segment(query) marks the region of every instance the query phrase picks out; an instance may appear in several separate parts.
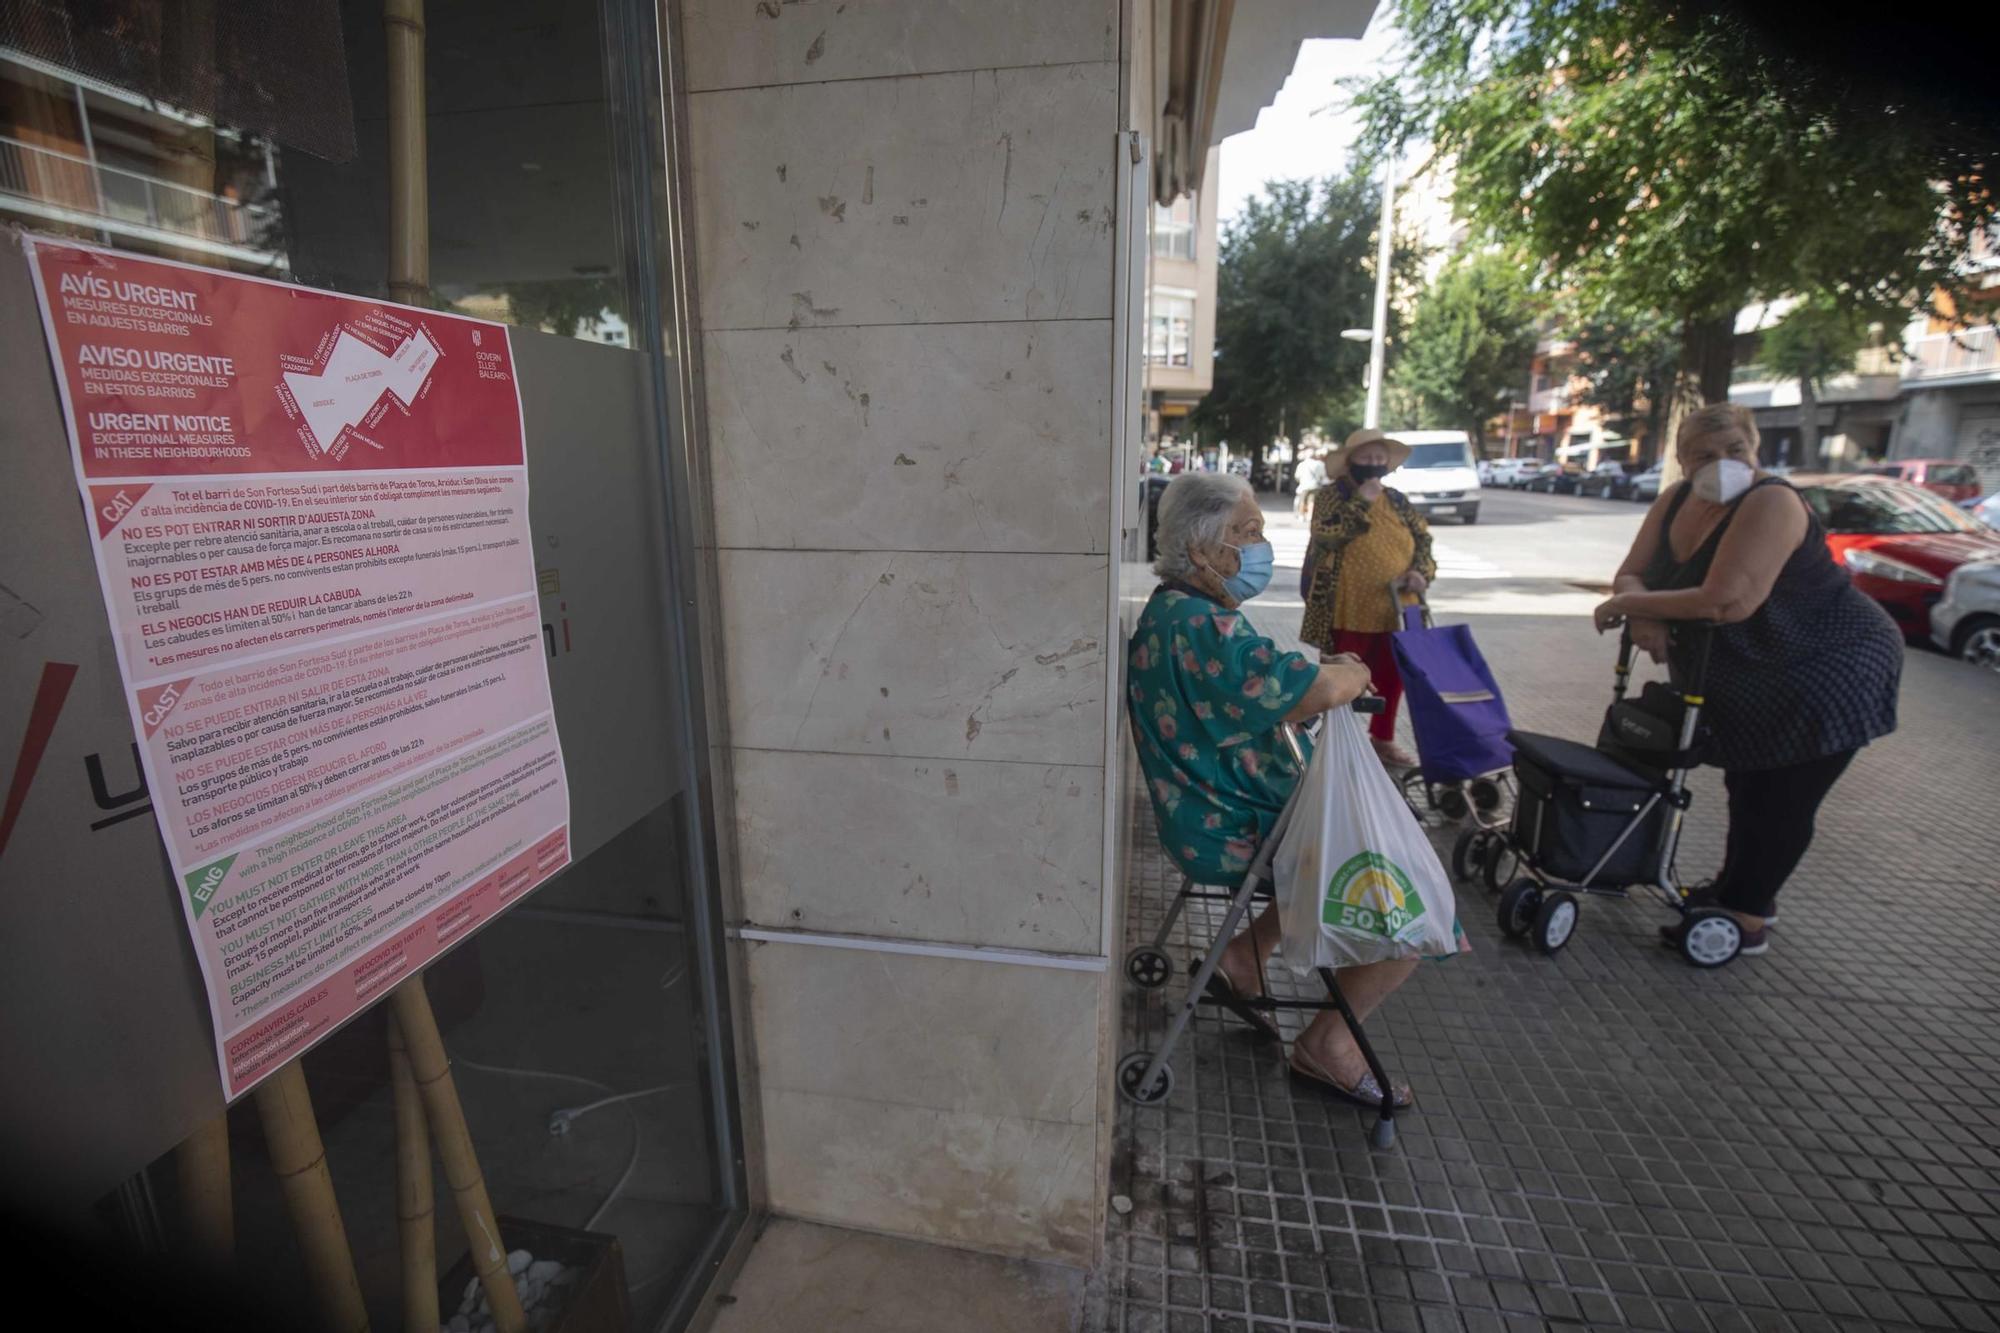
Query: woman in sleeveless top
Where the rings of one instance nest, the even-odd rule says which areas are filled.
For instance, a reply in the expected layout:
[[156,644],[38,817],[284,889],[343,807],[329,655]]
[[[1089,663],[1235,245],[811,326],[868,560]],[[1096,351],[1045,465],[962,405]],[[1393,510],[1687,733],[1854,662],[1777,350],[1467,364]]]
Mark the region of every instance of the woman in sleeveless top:
[[1724,869],[1700,899],[1731,910],[1745,930],[1744,954],[1762,954],[1768,947],[1766,928],[1776,920],[1775,897],[1810,846],[1819,806],[1861,746],[1894,730],[1903,651],[1902,636],[1886,613],[1859,591],[1831,557],[1818,519],[1787,482],[1756,470],[1758,433],[1747,408],[1715,403],[1688,416],[1675,443],[1686,481],[1662,494],[1649,513],[1595,620],[1600,632],[1628,622],[1636,644],[1658,661],[1668,657],[1667,620],[1715,621],[1702,715],[1712,731],[1704,761],[1723,769],[1730,806]]

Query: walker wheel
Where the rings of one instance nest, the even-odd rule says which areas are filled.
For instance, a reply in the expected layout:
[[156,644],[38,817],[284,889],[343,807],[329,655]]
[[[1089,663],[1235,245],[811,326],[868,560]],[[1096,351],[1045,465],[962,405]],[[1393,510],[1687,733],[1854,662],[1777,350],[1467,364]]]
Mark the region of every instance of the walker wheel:
[[1679,947],[1683,957],[1693,965],[1703,968],[1719,967],[1733,960],[1742,949],[1743,939],[1741,927],[1729,912],[1713,909],[1698,909],[1687,914],[1679,936]]
[[1370,1146],[1377,1150],[1386,1150],[1394,1146],[1396,1135],[1396,1125],[1393,1119],[1378,1119],[1370,1129],[1369,1138]]
[[1475,827],[1468,827],[1460,833],[1454,844],[1451,857],[1451,866],[1454,878],[1460,882],[1472,882],[1477,867],[1483,863],[1485,856],[1485,843],[1489,836],[1488,831]]
[[1522,879],[1509,886],[1498,901],[1498,925],[1507,938],[1522,939],[1532,929],[1541,906],[1542,895],[1540,887],[1533,879]]
[[1124,965],[1127,976],[1135,984],[1144,989],[1157,989],[1164,986],[1173,973],[1173,964],[1167,955],[1152,946],[1138,946],[1127,953]]
[[1579,904],[1574,895],[1565,891],[1557,891],[1544,897],[1536,913],[1533,925],[1533,941],[1543,954],[1554,954],[1563,948],[1573,935],[1579,915]]
[[1165,1101],[1172,1091],[1174,1081],[1171,1065],[1162,1065],[1149,1088],[1141,1092],[1140,1083],[1154,1057],[1152,1052],[1136,1051],[1121,1058],[1116,1070],[1117,1085],[1121,1095],[1134,1104],[1142,1106],[1155,1105]]
[[1490,814],[1499,809],[1503,799],[1503,795],[1499,783],[1490,777],[1481,777],[1474,780],[1467,786],[1472,806],[1482,814]]
[[1488,833],[1488,840],[1482,864],[1483,876],[1488,891],[1496,893],[1512,881],[1520,869],[1521,857],[1506,833],[1494,831]]

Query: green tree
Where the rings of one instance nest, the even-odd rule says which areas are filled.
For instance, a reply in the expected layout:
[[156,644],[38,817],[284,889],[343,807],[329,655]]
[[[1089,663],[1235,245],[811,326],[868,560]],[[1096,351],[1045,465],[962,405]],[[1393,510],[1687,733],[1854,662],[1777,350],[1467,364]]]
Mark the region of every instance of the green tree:
[[510,318],[519,326],[573,338],[585,324],[595,325],[606,312],[625,318],[626,292],[621,284],[603,276],[565,279],[520,281],[503,285],[501,289],[507,298]]
[[1759,359],[1778,378],[1796,379],[1800,386],[1801,448],[1796,462],[1806,467],[1817,465],[1819,444],[1818,400],[1826,379],[1852,368],[1857,355],[1872,339],[1871,319],[1866,313],[1835,296],[1821,292],[1803,300],[1761,336]]
[[1995,219],[1996,197],[1990,186],[1994,128],[1899,88],[1813,64],[1769,43],[1726,11],[1657,0],[1398,0],[1395,14],[1407,46],[1404,64],[1357,93],[1376,148],[1424,136],[1456,158],[1455,203],[1480,234],[1534,257],[1544,289],[1574,292],[1587,308],[1656,313],[1672,322],[1681,348],[1673,407],[1726,398],[1733,351],[1733,316],[1745,304],[1804,292],[1837,291],[1873,317],[1967,287],[1958,263],[1972,234]]
[[[1224,231],[1219,250],[1214,385],[1193,413],[1191,425],[1261,460],[1275,438],[1321,423],[1340,398],[1361,384],[1368,358],[1368,345],[1342,340],[1341,330],[1370,324],[1374,286],[1374,234],[1379,208],[1379,182],[1359,174],[1316,181],[1271,182]],[[1392,278],[1412,261],[1405,249],[1392,264]],[[1392,314],[1390,334],[1393,348],[1398,325]]]
[[1418,298],[1414,318],[1397,361],[1394,382],[1413,394],[1422,415],[1414,424],[1468,429],[1481,455],[1485,452],[1485,424],[1494,414],[1503,411],[1525,376],[1536,346],[1535,303],[1519,261],[1495,251],[1463,256],[1443,272],[1436,284]]
[[1598,408],[1606,425],[1617,435],[1644,444],[1657,457],[1665,453],[1664,431],[1679,367],[1680,329],[1670,317],[1651,312],[1631,313],[1609,308],[1589,310],[1567,302],[1558,324],[1574,336],[1577,377],[1584,382],[1578,401]]

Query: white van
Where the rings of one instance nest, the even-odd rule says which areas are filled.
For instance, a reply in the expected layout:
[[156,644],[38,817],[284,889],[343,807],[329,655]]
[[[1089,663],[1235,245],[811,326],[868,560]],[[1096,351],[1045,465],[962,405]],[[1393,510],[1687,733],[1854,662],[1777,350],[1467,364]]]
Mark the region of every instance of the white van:
[[1452,515],[1467,524],[1476,523],[1480,506],[1480,482],[1468,433],[1458,430],[1389,432],[1393,437],[1412,447],[1412,457],[1385,479],[1385,484],[1403,492],[1426,519]]

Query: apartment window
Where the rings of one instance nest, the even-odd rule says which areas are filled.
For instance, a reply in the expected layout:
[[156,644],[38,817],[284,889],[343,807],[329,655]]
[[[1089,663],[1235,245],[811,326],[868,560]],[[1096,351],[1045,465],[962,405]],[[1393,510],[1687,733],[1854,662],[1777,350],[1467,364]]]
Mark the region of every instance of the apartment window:
[[1191,195],[1185,195],[1170,205],[1155,205],[1153,224],[1153,254],[1157,257],[1190,260],[1195,259],[1195,232],[1198,218],[1195,198]]
[[1155,288],[1152,293],[1147,354],[1148,364],[1187,368],[1191,364],[1191,348],[1195,309],[1195,293],[1178,289]]

